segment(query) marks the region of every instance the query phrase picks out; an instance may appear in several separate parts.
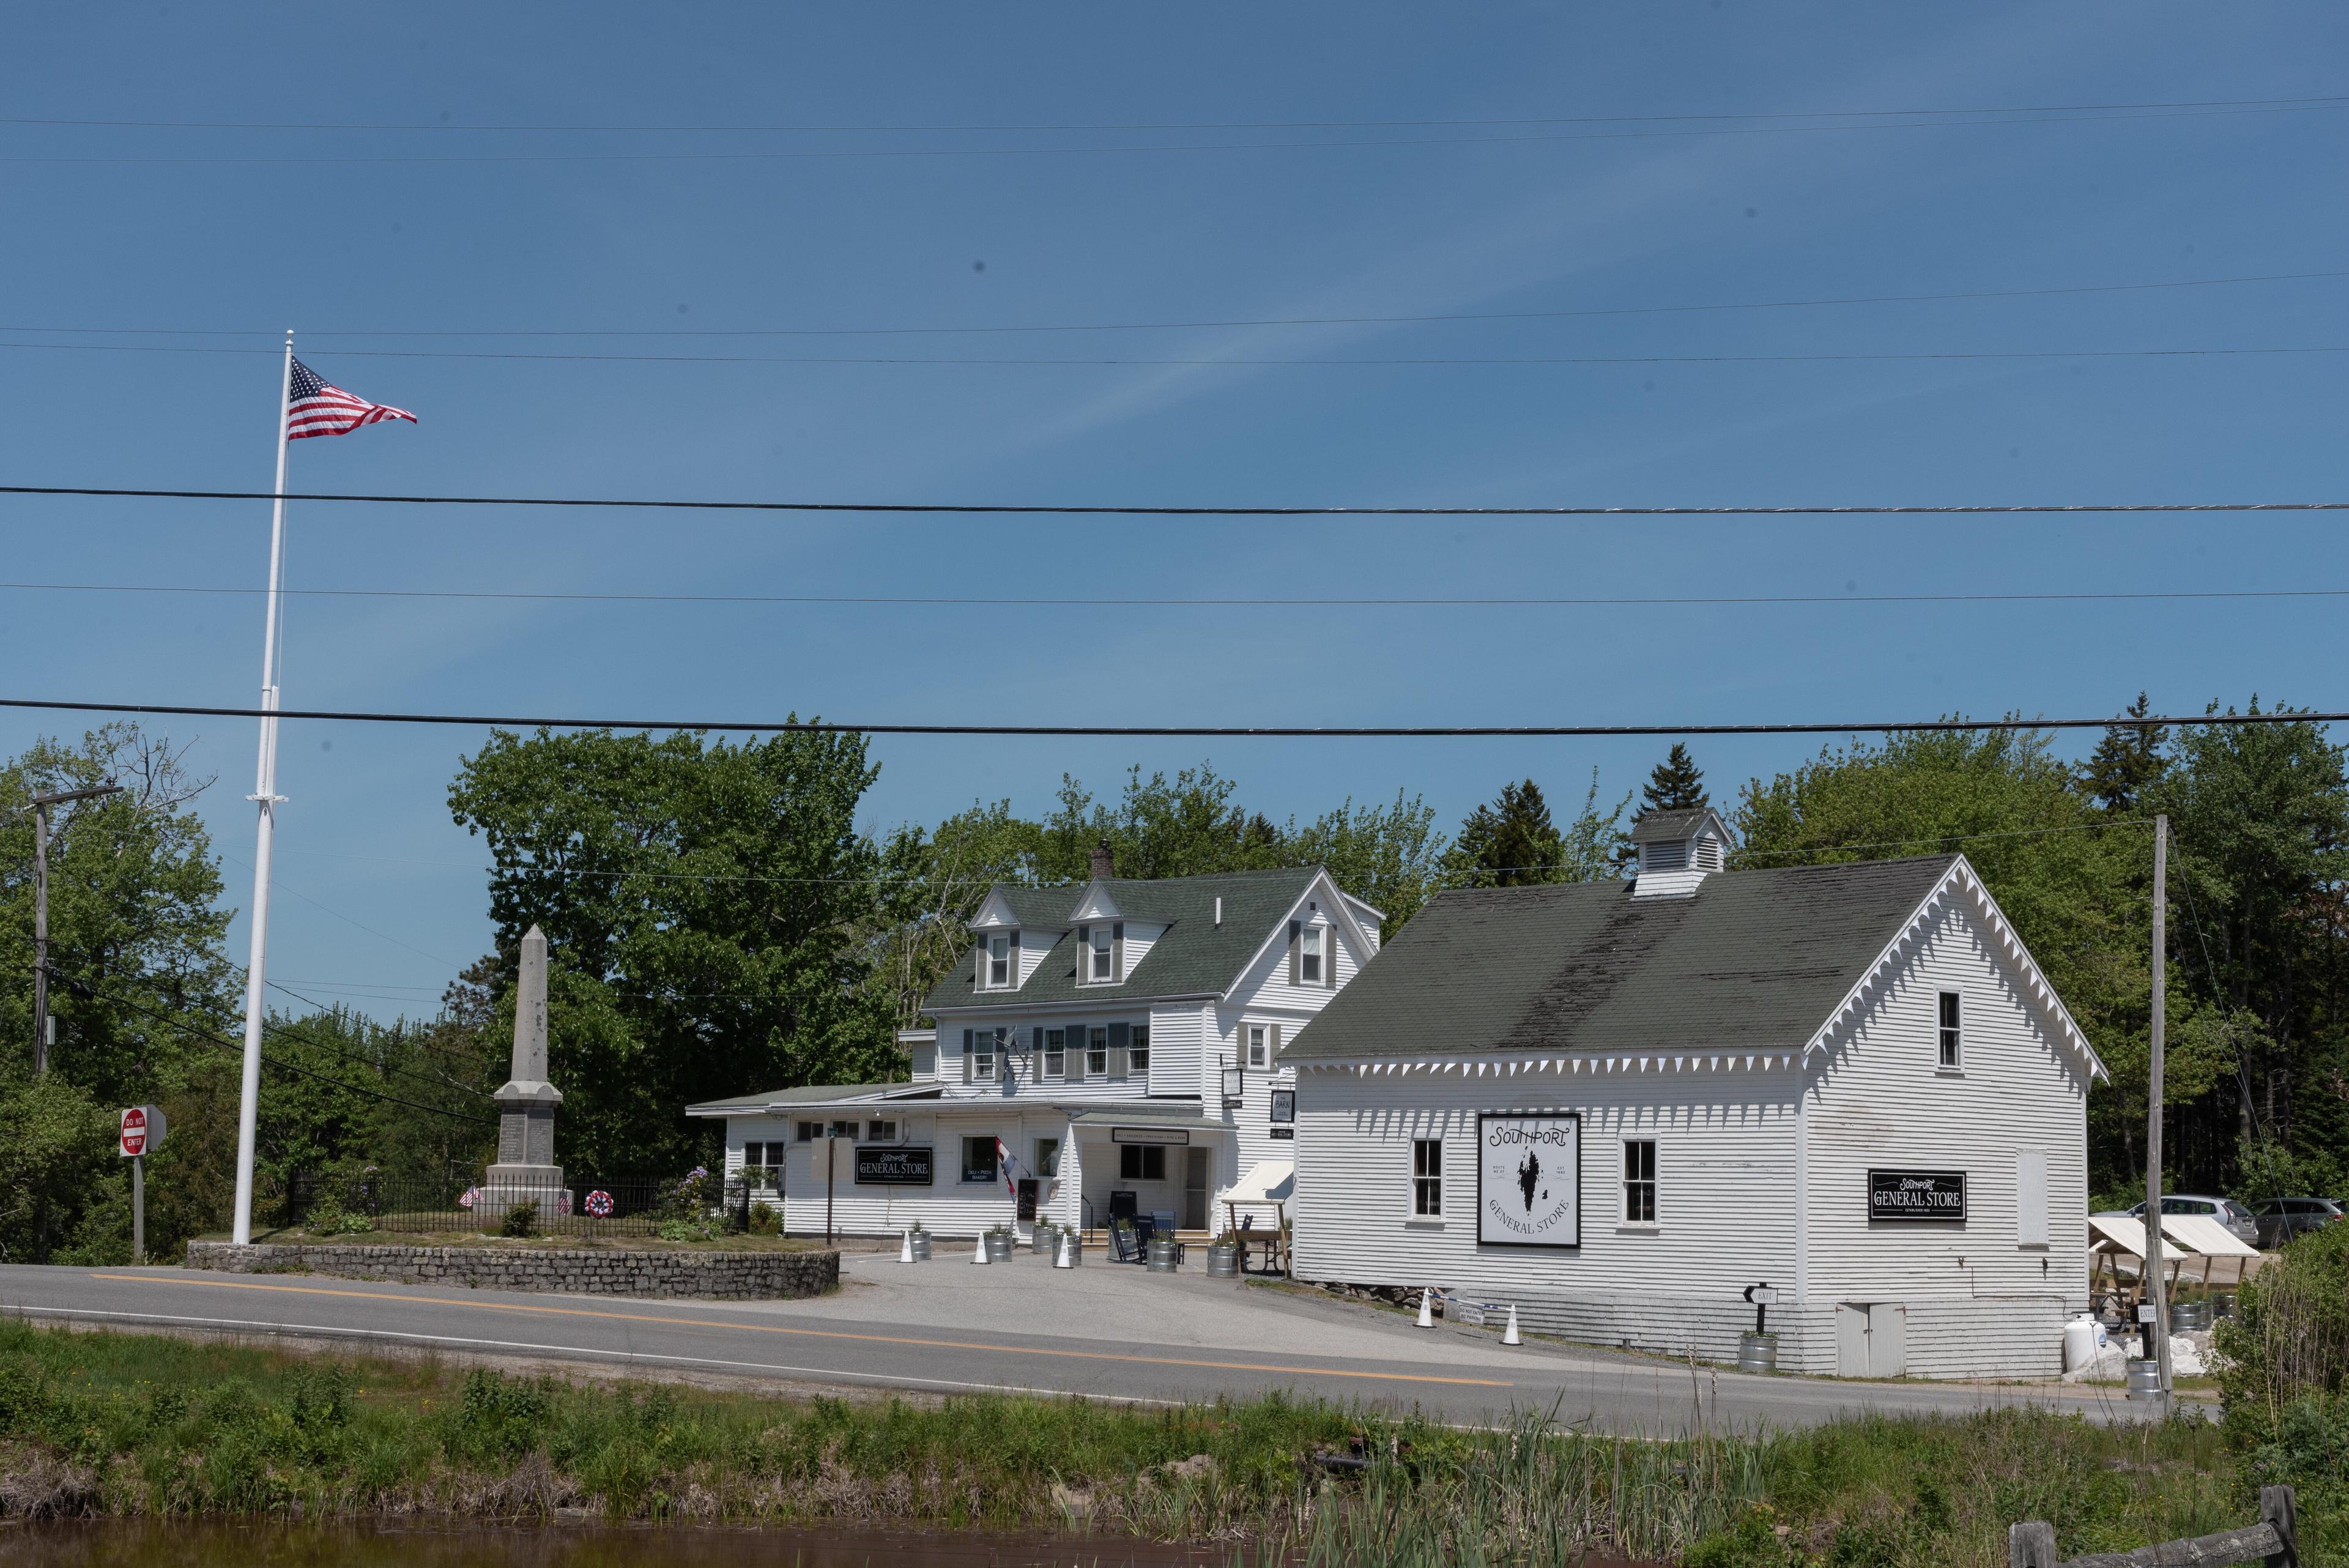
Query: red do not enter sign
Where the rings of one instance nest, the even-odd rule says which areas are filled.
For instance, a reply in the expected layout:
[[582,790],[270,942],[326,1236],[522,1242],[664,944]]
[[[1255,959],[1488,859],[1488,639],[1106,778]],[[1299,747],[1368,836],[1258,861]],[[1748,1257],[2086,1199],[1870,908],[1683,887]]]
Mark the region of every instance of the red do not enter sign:
[[123,1158],[136,1158],[154,1151],[163,1139],[166,1125],[161,1110],[153,1105],[126,1107],[121,1111],[119,1152]]

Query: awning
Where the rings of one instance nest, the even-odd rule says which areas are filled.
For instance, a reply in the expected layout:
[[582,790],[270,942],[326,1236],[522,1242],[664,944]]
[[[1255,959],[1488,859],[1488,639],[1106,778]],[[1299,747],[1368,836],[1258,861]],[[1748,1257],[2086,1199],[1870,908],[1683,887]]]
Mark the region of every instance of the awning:
[[1294,1199],[1294,1162],[1288,1159],[1269,1159],[1256,1162],[1236,1185],[1220,1195],[1216,1201],[1237,1205],[1282,1204]]

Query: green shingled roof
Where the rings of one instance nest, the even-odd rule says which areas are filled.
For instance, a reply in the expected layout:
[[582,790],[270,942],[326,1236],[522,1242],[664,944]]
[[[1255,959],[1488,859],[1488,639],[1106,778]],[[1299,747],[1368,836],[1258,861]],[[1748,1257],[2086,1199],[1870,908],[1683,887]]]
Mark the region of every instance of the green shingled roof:
[[1440,893],[1281,1052],[1283,1062],[1521,1052],[1797,1048],[1807,1042],[1958,859],[1944,856],[1815,867],[1713,873],[1692,897],[1635,898],[1623,880]]
[[[998,886],[1020,924],[1024,940],[1044,933],[1058,937],[1037,969],[1017,991],[978,991],[968,952],[926,999],[925,1011],[974,1006],[1219,994],[1228,989],[1321,868],[1307,867],[1147,880],[1112,878],[1102,884],[1125,919],[1165,923],[1167,928],[1121,985],[1078,985],[1073,929],[1069,920],[1089,884],[1044,888]],[[1215,899],[1224,900],[1222,925],[1215,922]]]

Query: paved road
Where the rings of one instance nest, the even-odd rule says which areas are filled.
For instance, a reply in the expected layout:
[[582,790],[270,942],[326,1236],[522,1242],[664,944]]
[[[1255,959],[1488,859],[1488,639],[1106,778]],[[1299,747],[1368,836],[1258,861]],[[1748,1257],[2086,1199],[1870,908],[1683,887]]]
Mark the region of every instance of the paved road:
[[1687,1430],[1699,1409],[1714,1428],[1809,1424],[1856,1411],[1961,1413],[1993,1405],[2040,1403],[2113,1420],[2134,1414],[2116,1395],[2070,1387],[1841,1381],[1743,1376],[1568,1346],[1500,1347],[1491,1336],[1462,1329],[1415,1330],[1406,1320],[1337,1302],[1103,1266],[1052,1276],[1040,1261],[979,1270],[940,1264],[897,1270],[892,1260],[851,1255],[842,1293],[802,1303],[698,1303],[523,1294],[295,1276],[246,1277],[170,1269],[0,1267],[0,1311],[52,1321],[325,1339],[533,1360],[572,1360],[660,1374],[944,1392],[996,1390],[1183,1403],[1281,1390],[1468,1422],[1497,1421],[1528,1409],[1616,1433],[1661,1435]]

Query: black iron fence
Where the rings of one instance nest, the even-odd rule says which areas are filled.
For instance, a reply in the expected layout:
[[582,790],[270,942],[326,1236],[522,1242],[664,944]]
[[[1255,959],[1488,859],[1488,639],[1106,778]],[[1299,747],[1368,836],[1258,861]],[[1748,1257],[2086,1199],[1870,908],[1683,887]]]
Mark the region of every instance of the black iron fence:
[[768,1228],[771,1213],[763,1191],[700,1169],[680,1177],[568,1178],[559,1185],[471,1172],[421,1175],[369,1172],[297,1172],[281,1182],[256,1207],[285,1228],[316,1238],[388,1233],[392,1235],[479,1234],[521,1237],[665,1237],[681,1241]]

